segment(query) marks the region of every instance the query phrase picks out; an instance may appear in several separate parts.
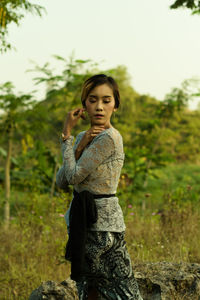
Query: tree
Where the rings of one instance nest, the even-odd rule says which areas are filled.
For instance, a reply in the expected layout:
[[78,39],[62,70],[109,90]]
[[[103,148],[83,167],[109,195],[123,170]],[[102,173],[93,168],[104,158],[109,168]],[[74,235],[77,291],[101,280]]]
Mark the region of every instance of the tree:
[[25,17],[24,13],[29,12],[34,15],[42,16],[42,11],[46,11],[44,7],[34,4],[31,3],[27,0],[1,0],[0,3],[0,51],[1,53],[5,52],[9,49],[13,49],[12,45],[7,41],[8,31],[8,29],[9,25],[15,23],[18,27],[20,24],[21,20]]
[[25,110],[30,108],[36,103],[32,99],[32,94],[23,94],[19,96],[16,96],[13,91],[14,86],[10,81],[0,85],[0,107],[5,112],[0,117],[0,128],[2,135],[6,136],[7,142],[7,150],[5,166],[5,197],[4,214],[5,228],[7,229],[9,225],[10,213],[10,205],[9,201],[10,197],[10,171],[12,152],[13,141],[15,138],[16,132],[19,126],[19,124],[23,122],[23,118],[22,117]]
[[181,7],[183,8],[187,8],[191,10],[192,10],[192,14],[199,14],[200,12],[200,0],[177,0],[169,7],[172,9],[176,9]]
[[[132,183],[127,190],[132,193],[133,191],[146,189],[148,185],[148,180],[149,176],[157,178],[156,170],[167,165],[169,163],[175,161],[175,157],[176,153],[174,153],[173,148],[177,145],[176,141],[179,133],[177,130],[173,131],[172,125],[175,121],[177,127],[179,122],[184,111],[186,111],[187,106],[190,96],[183,86],[180,88],[173,88],[171,93],[167,94],[164,101],[159,101],[146,95],[139,95],[136,99],[136,108],[132,118],[133,125],[130,129],[131,138],[125,146],[126,158],[127,163],[124,169],[126,175],[131,179]],[[145,207],[144,202],[142,207]]]
[[[35,68],[27,71],[32,71],[42,73],[42,76],[37,76],[34,80],[36,84],[45,83],[46,85],[46,95],[45,99],[38,104],[38,108],[40,111],[43,106],[49,113],[49,121],[47,125],[47,129],[48,133],[51,129],[52,134],[57,138],[57,132],[61,130],[63,125],[64,119],[68,111],[76,107],[81,105],[80,98],[82,86],[84,81],[89,77],[93,75],[97,72],[96,67],[97,63],[92,62],[91,60],[87,60],[75,59],[72,54],[68,60],[58,55],[54,55],[55,59],[62,62],[64,64],[63,69],[60,74],[55,74],[55,72],[50,66],[48,62],[41,67],[35,64]],[[56,114],[57,121],[53,123],[52,120],[56,119],[55,118]],[[78,125],[75,129],[75,133],[78,132]],[[85,121],[83,125],[87,125]]]
[[[41,151],[42,147],[32,149],[26,157],[20,159],[30,161],[29,166],[32,171],[32,181],[37,189],[41,188],[41,192],[47,192],[46,186],[50,190],[51,183],[51,195],[54,195],[55,181],[55,173],[61,162],[60,150],[58,155],[59,138],[67,112],[72,109],[81,105],[80,97],[82,85],[85,79],[94,74],[99,73],[103,73],[113,76],[118,83],[122,101],[116,116],[112,118],[112,124],[119,130],[123,137],[126,155],[126,163],[123,172],[130,180],[130,186],[127,190],[132,193],[133,190],[145,190],[148,186],[148,178],[156,175],[156,170],[175,160],[195,160],[199,159],[199,154],[198,149],[199,145],[198,140],[195,145],[195,151],[191,151],[192,147],[192,142],[197,134],[192,125],[190,126],[191,132],[187,123],[193,122],[195,117],[195,127],[199,130],[200,124],[198,120],[198,116],[192,116],[189,111],[187,106],[188,102],[193,97],[199,95],[199,82],[188,80],[184,82],[181,88],[175,88],[166,96],[164,101],[160,101],[147,95],[139,95],[132,87],[130,83],[130,77],[125,67],[121,66],[108,70],[100,71],[92,61],[71,58],[67,60],[57,55],[55,58],[64,63],[62,71],[58,73],[52,68],[49,63],[45,63],[42,67],[36,65],[35,69],[30,71],[35,71],[41,73],[35,79],[36,83],[46,83],[47,89],[45,99],[37,103],[32,112],[26,112],[26,123],[32,122],[32,139],[41,141],[50,152]],[[89,120],[81,120],[73,130],[74,137],[82,130],[87,130],[89,124]],[[19,187],[23,188],[24,182],[19,179]],[[20,135],[25,139],[24,131],[20,131]],[[187,134],[187,144],[184,142]],[[13,176],[18,180],[19,175]],[[38,162],[34,164],[34,157]]]

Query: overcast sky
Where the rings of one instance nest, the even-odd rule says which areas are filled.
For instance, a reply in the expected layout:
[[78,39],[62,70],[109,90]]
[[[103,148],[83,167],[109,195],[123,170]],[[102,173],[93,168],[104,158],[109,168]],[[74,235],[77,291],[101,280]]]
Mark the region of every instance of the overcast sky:
[[[23,20],[20,27],[11,26],[9,32],[9,38],[18,51],[10,51],[0,57],[0,84],[11,80],[15,85],[17,91],[28,92],[36,88],[38,89],[37,98],[42,99],[44,92],[44,87],[40,86],[35,87],[32,78],[37,74],[24,72],[32,67],[31,60],[42,66],[47,61],[54,63],[53,54],[59,55],[68,58],[74,50],[76,59],[91,59],[100,63],[99,68],[104,69],[111,68],[121,65],[126,65],[131,78],[131,83],[135,90],[142,94],[148,94],[162,100],[172,87],[180,87],[183,80],[194,77],[200,77],[200,16],[192,16],[189,10],[170,10],[169,6],[175,1],[161,0],[103,0],[99,1],[95,0],[45,0],[31,1],[44,6],[48,12],[41,18],[29,15]],[[197,101],[190,104],[190,109],[195,109]]]

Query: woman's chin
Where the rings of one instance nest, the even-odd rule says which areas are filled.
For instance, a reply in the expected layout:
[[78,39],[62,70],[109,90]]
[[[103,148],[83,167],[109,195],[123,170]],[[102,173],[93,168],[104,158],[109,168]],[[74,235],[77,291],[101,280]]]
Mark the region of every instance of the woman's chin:
[[105,123],[105,121],[101,120],[93,120],[92,124],[95,125],[100,125],[98,124],[104,125]]

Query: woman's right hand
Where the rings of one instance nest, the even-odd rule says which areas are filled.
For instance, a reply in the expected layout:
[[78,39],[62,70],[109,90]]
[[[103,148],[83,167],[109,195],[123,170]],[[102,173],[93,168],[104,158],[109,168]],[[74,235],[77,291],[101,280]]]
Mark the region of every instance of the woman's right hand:
[[105,130],[105,126],[103,125],[93,125],[90,129],[86,131],[83,137],[84,140],[86,144],[89,144],[94,138],[96,136],[104,130]]
[[96,136],[104,130],[105,130],[105,126],[103,125],[93,125],[90,129],[86,131],[81,140],[77,148],[78,151],[83,151],[85,148],[94,138]]
[[79,119],[81,118],[85,120],[85,114],[84,116],[85,108],[76,108],[68,112],[67,116],[64,123],[63,133],[67,135],[67,134],[70,135],[71,133],[72,128],[76,125]]

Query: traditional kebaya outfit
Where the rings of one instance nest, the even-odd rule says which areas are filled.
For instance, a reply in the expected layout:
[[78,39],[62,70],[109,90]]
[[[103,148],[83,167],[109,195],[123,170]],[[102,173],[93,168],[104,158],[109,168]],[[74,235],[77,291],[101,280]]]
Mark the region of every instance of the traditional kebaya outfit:
[[73,145],[74,136],[69,136],[65,142],[61,141],[61,148],[63,159],[63,164],[57,173],[56,178],[57,185],[64,190],[68,184],[74,185],[73,198],[70,207],[65,216],[68,229],[69,238],[66,251],[66,258],[71,261],[71,278],[76,281],[78,291],[80,300],[86,300],[88,296],[88,289],[94,287],[98,292],[98,299],[104,300],[123,300],[127,299],[142,300],[132,268],[130,257],[127,251],[126,244],[124,239],[125,229],[125,225],[123,215],[116,192],[122,167],[124,162],[125,155],[123,149],[123,140],[121,135],[117,129],[111,127],[104,130],[92,139],[76,162],[75,151],[85,132],[85,131],[80,132],[76,138],[75,144]]

